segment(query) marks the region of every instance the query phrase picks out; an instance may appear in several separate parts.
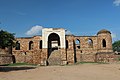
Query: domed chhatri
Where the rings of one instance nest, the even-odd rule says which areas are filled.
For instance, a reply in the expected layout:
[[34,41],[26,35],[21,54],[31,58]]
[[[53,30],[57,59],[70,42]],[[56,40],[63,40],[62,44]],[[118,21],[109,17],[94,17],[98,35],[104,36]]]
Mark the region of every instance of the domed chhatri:
[[100,30],[97,34],[97,35],[103,33],[107,33],[111,34],[111,32],[105,29]]

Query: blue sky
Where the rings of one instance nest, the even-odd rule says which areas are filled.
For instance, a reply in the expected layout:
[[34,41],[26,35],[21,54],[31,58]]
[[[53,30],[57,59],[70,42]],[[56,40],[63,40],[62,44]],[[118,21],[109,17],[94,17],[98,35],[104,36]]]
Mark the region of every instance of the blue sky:
[[18,37],[22,37],[36,35],[40,34],[41,29],[46,27],[49,28],[64,28],[68,30],[73,34],[76,35],[80,35],[80,36],[84,35],[88,36],[95,35],[98,31],[102,29],[106,29],[111,31],[113,36],[113,41],[118,40],[120,39],[120,0],[0,0],[0,29],[1,29],[17,34],[14,36]]

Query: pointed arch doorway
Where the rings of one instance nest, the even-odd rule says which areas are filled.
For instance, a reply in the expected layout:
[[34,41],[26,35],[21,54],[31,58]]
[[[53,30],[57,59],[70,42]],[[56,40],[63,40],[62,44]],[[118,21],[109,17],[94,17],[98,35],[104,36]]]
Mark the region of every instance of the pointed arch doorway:
[[51,33],[48,37],[48,64],[51,65],[59,65],[61,62],[61,57],[60,54],[61,56],[60,52],[60,48],[59,50],[60,44],[60,39],[59,35],[55,33]]

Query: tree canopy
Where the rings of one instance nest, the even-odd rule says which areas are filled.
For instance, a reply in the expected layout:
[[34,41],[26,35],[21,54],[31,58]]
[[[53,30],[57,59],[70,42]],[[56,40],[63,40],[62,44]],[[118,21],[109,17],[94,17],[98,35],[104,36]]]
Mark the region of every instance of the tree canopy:
[[4,49],[5,47],[14,46],[14,42],[15,38],[14,36],[15,34],[14,33],[10,33],[6,31],[2,30],[0,30],[0,48]]
[[120,40],[116,41],[112,44],[113,48],[113,52],[114,51],[120,52]]

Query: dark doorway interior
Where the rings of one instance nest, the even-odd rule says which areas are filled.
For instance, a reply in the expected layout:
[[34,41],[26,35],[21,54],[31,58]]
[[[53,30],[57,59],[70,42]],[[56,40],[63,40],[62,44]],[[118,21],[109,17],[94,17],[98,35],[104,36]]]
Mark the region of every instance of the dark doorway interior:
[[51,55],[52,51],[57,50],[59,49],[60,45],[60,39],[59,35],[55,33],[51,33],[48,37],[48,57]]

